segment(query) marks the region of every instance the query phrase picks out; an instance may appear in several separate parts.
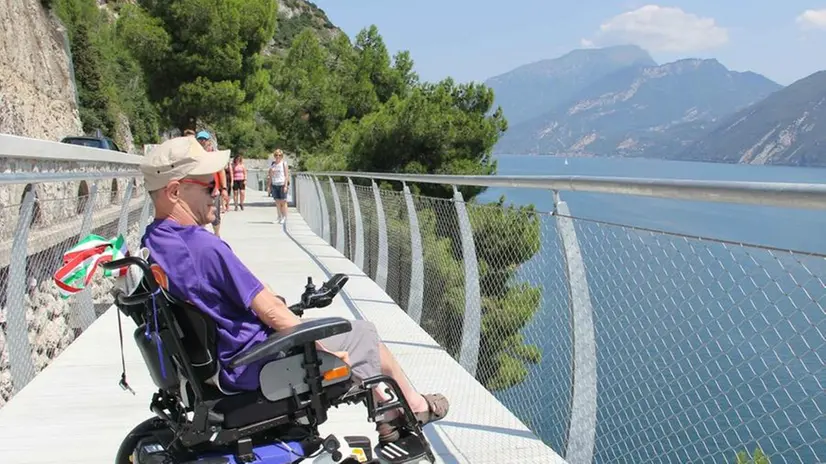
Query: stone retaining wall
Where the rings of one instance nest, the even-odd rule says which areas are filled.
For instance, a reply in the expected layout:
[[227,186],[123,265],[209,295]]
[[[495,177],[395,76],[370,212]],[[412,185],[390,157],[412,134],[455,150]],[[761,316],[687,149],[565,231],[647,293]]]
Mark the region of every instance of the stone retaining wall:
[[[131,177],[118,177],[67,182],[45,182],[32,185],[18,184],[0,186],[0,408],[8,401],[12,394],[12,382],[6,338],[6,314],[13,308],[6,307],[11,249],[14,245],[13,238],[19,215],[20,204],[26,188],[33,188],[36,194],[36,215],[29,231],[27,250],[25,310],[34,369],[37,374],[62,352],[85,329],[76,316],[77,296],[64,300],[60,298],[52,276],[61,264],[63,253],[78,242],[84,211],[93,183],[97,182],[98,188],[94,206],[92,232],[108,238],[116,236],[128,184],[132,182],[133,188],[129,205],[127,240],[131,251],[136,249],[142,229],[139,219],[145,197],[142,180]],[[71,161],[55,159],[12,158],[0,156],[0,173],[51,172],[115,172],[136,171],[136,165],[93,161]],[[114,281],[103,277],[99,270],[90,288],[97,316],[114,302],[110,293]]]
[[[77,319],[73,313],[77,299],[77,295],[65,300],[61,299],[54,281],[49,278],[53,273],[51,266],[44,266],[37,270],[37,286],[30,288],[25,297],[25,308],[29,339],[35,371],[40,372],[82,333],[82,327],[78,327]],[[96,316],[100,316],[113,302],[111,291],[115,280],[103,276],[103,271],[99,270],[89,287],[96,311]],[[0,408],[12,397],[12,380],[5,334],[5,330],[0,330]],[[75,239],[68,239],[39,254],[52,254],[51,259],[40,257],[40,262],[52,264],[69,247],[75,244]],[[126,236],[131,250],[135,250],[139,241],[141,228],[138,221],[132,221]],[[93,231],[106,236],[118,226],[116,220],[114,224],[108,224]],[[0,315],[0,326],[5,327],[5,310]],[[130,215],[134,217],[139,215],[140,209]],[[117,347],[100,347],[104,349],[117,349]]]

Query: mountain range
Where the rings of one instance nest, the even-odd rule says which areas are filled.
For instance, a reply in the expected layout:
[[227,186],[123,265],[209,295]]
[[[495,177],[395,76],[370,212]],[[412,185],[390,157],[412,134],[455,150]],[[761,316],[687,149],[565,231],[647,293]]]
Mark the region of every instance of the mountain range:
[[597,49],[575,50],[561,57],[522,66],[485,82],[494,92],[497,105],[503,108],[510,127],[494,148],[495,153],[537,154],[563,156],[618,156],[770,164],[826,166],[826,136],[817,130],[826,120],[826,72],[813,75],[785,87],[759,74],[733,71],[714,59],[686,59],[659,65],[642,48],[628,45]]

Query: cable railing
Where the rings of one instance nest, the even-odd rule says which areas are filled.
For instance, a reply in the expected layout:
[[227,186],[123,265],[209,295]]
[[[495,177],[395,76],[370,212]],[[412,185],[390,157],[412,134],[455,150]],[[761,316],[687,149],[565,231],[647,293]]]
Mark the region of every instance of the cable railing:
[[52,277],[62,263],[64,253],[85,237],[94,234],[107,240],[122,235],[130,249],[136,249],[140,236],[152,213],[152,205],[145,193],[137,166],[142,157],[105,150],[0,134],[0,163],[3,167],[0,179],[0,306],[0,408],[24,387],[112,305],[112,279],[93,279],[88,287],[68,300],[61,297]]
[[[560,192],[577,191],[808,209],[817,214],[826,208],[826,185],[541,176],[439,176],[341,172],[295,174],[296,207],[314,232],[356,264],[447,351],[535,433],[571,463],[644,462],[735,462],[736,452],[762,450],[772,462],[826,462],[826,288],[826,256],[817,253],[749,244],[578,217],[569,209]],[[553,210],[464,200],[463,195],[481,187],[541,189],[554,196]]]

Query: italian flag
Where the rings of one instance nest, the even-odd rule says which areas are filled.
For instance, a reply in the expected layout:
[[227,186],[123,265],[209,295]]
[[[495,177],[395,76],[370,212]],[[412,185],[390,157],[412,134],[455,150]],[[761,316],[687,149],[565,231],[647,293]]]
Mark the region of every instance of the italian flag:
[[[120,235],[112,239],[107,240],[97,235],[89,235],[73,247],[65,252],[63,256],[63,264],[54,275],[55,282],[58,287],[61,298],[66,299],[70,296],[81,291],[89,284],[99,264],[123,258],[129,255],[124,237]],[[120,277],[126,273],[127,268],[121,268],[110,271],[104,269],[104,275],[108,277]]]

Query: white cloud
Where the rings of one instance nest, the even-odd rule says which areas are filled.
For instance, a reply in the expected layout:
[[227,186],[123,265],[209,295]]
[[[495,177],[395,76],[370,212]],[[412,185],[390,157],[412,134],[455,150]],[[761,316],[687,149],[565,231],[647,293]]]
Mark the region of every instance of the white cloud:
[[583,44],[588,43],[597,46],[604,46],[618,44],[635,44],[650,51],[673,52],[689,52],[716,48],[728,42],[728,34],[725,28],[718,26],[713,18],[703,18],[674,7],[663,7],[655,5],[648,5],[626,12],[609,19],[601,25],[598,32],[591,39],[583,39]]
[[826,29],[826,9],[814,10],[809,9],[805,11],[797,17],[797,22],[803,29]]

